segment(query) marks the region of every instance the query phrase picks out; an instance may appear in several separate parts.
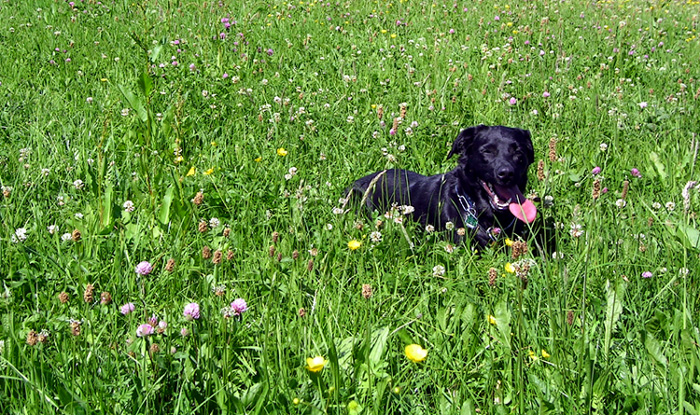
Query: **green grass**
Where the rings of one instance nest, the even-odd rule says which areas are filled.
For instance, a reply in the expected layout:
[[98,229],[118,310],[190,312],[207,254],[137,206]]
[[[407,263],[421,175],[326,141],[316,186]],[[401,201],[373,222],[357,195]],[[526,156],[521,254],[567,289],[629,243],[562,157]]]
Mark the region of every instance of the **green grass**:
[[[276,2],[76,1],[5,1],[0,7],[0,96],[0,181],[5,195],[0,198],[0,413],[363,413],[458,414],[483,413],[699,413],[700,401],[698,188],[688,183],[696,178],[700,42],[697,36],[698,2],[612,1],[577,5],[539,0],[523,3],[385,2]],[[532,131],[537,161],[530,170],[530,190],[557,246],[541,251],[529,240],[527,281],[505,271],[512,250],[501,241],[478,256],[466,245],[451,248],[446,235],[430,234],[414,223],[375,225],[375,218],[333,213],[350,182],[368,173],[396,166],[432,175],[453,168],[445,156],[461,128],[482,123],[521,127]],[[153,317],[168,324],[164,332],[137,338],[136,329]],[[404,354],[404,347],[413,342],[428,350],[427,360],[413,364]],[[226,319],[221,311],[236,298],[245,298],[250,310]],[[319,373],[306,370],[306,359],[319,355],[329,361]],[[199,320],[186,321],[182,308],[193,301],[202,308]],[[154,264],[150,275],[139,276],[134,269],[141,260]],[[218,265],[202,254],[205,246],[224,255]],[[407,114],[393,136],[389,131],[403,106]],[[200,233],[200,223],[219,218],[219,225]],[[124,316],[119,307],[131,301],[136,311]],[[596,178],[607,191],[592,198]],[[353,238],[363,243],[357,251],[347,248]],[[61,240],[79,229],[80,241]],[[375,229],[382,233],[381,243],[369,240]],[[365,284],[373,287],[370,299],[361,295]],[[491,267],[498,275],[493,286],[488,283]],[[101,304],[102,292],[109,292],[113,301]]]

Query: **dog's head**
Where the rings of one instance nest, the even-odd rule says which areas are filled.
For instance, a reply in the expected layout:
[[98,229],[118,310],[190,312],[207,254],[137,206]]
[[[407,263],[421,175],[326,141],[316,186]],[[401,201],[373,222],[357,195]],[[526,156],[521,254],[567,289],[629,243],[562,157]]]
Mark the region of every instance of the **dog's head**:
[[527,167],[534,162],[534,152],[530,132],[526,130],[500,126],[490,126],[480,125],[463,129],[454,142],[448,158],[458,153],[460,159],[460,163],[470,178],[477,180],[479,185],[495,210],[509,210],[517,218],[528,223],[532,222],[537,214],[534,204],[523,196],[527,182]]

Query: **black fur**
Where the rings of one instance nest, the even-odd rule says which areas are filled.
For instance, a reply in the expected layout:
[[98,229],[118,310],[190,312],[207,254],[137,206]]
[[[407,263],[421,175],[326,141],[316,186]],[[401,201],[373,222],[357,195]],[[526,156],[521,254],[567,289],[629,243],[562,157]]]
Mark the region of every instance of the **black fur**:
[[[386,212],[393,205],[410,205],[415,209],[411,216],[422,224],[434,226],[436,230],[444,230],[446,222],[452,222],[456,229],[465,227],[480,246],[485,246],[493,240],[492,229],[499,228],[511,232],[521,232],[524,224],[513,216],[508,209],[495,208],[483,183],[507,187],[517,186],[521,192],[525,194],[528,166],[535,160],[530,131],[502,126],[478,126],[463,129],[456,139],[448,156],[459,155],[459,165],[448,173],[426,176],[411,171],[396,169],[373,173],[358,180],[352,186],[353,192],[364,196],[365,204],[370,211]],[[470,223],[469,215],[465,213],[466,199],[472,202],[475,213]],[[456,243],[462,239],[454,232]]]

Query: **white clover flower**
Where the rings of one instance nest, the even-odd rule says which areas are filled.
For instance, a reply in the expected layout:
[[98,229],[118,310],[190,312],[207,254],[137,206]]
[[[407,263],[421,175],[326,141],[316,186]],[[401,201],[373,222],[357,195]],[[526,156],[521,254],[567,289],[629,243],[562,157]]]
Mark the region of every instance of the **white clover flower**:
[[615,203],[618,208],[622,208],[626,206],[626,201],[623,199],[618,199]]
[[436,277],[442,277],[445,273],[445,267],[441,265],[437,265],[432,268],[433,276]]
[[673,211],[675,208],[675,203],[671,201],[670,201],[666,203],[665,206],[668,211]]
[[338,207],[334,207],[332,210],[332,213],[335,215],[340,215],[344,212],[342,208]]
[[84,188],[84,183],[82,180],[78,179],[73,182],[73,186],[78,190],[80,190]]
[[128,200],[124,202],[123,207],[126,212],[132,212],[135,210],[135,206],[133,202],[130,200]]
[[72,240],[72,234],[70,233],[65,233],[61,235],[61,239],[63,242],[67,242]]
[[221,224],[219,219],[215,217],[212,217],[209,221],[209,225],[212,229],[217,227]]
[[56,234],[59,230],[59,228],[58,226],[54,224],[55,225],[49,225],[47,228],[48,232],[52,235]]
[[377,231],[374,231],[370,233],[370,241],[374,243],[378,243],[381,242],[382,238],[382,236],[381,232]]
[[571,224],[570,232],[571,236],[577,238],[583,235],[585,233],[582,229],[582,225],[574,223]]
[[27,238],[27,232],[26,228],[17,228],[14,233],[11,237],[11,239],[13,243],[17,243],[25,241]]

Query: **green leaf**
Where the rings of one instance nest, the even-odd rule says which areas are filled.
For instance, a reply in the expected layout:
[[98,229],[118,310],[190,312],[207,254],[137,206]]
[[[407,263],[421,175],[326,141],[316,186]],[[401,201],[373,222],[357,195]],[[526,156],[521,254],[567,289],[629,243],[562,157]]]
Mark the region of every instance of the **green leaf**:
[[107,232],[111,231],[111,225],[113,221],[113,198],[114,194],[113,190],[113,185],[109,182],[105,187],[104,192],[102,198],[102,210],[100,213],[100,225],[101,229],[100,233]]
[[620,283],[614,288],[609,280],[606,283],[606,292],[607,306],[605,324],[605,329],[604,348],[606,357],[609,351],[612,334],[615,330],[616,324],[622,311],[622,298],[623,298],[626,286],[624,283]]
[[652,334],[648,333],[647,332],[644,344],[646,349],[653,359],[665,367],[667,366],[667,357],[663,354],[661,345]]
[[693,227],[688,225],[678,224],[678,234],[680,238],[684,241],[687,247],[691,247],[696,249],[700,249],[700,231]]
[[158,220],[164,225],[169,223],[170,219],[170,211],[173,199],[174,189],[175,191],[175,186],[171,186],[166,190],[158,215]]
[[136,113],[141,121],[146,122],[148,118],[147,116],[147,112],[143,103],[142,99],[138,97],[132,92],[121,85],[118,85],[118,88],[129,104]]
[[663,164],[661,162],[657,153],[655,152],[651,152],[650,154],[649,152],[649,157],[652,162],[662,181],[665,181],[667,177],[667,173],[665,172],[665,168]]
[[149,97],[153,90],[153,82],[149,74],[145,70],[138,79],[137,83],[141,92],[144,97]]
[[369,360],[372,366],[375,367],[381,362],[381,359],[386,346],[387,340],[390,332],[388,327],[384,327],[374,331],[372,334],[372,345],[369,356]]
[[504,301],[500,301],[496,306],[494,311],[495,315],[496,325],[501,335],[501,340],[504,345],[509,349],[511,348],[511,338],[510,317],[510,312],[507,305]]

